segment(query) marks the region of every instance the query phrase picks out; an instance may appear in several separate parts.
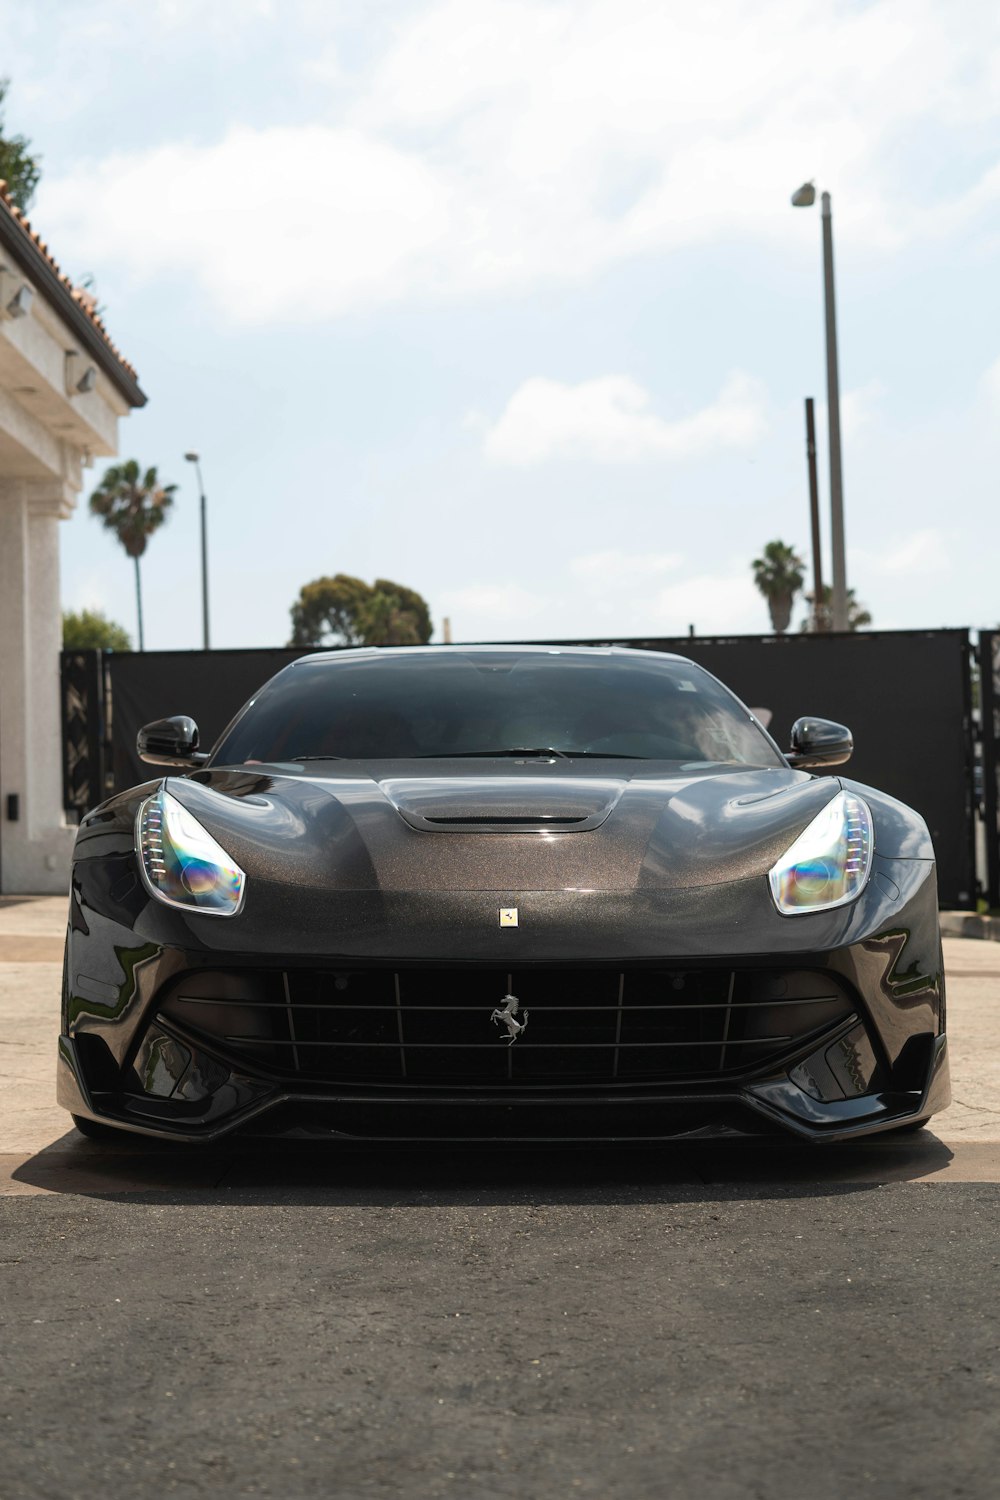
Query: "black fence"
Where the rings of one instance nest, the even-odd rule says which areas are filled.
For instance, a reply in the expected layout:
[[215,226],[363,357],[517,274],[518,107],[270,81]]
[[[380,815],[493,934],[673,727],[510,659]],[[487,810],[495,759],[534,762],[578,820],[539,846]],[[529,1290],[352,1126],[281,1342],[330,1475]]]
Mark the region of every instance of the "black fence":
[[980,803],[984,830],[985,864],[984,892],[991,907],[1000,907],[1000,632],[984,631],[980,633],[978,657],[979,713],[981,754],[975,768],[975,791]]
[[62,717],[63,771],[63,800],[66,811],[77,820],[114,790],[114,783],[110,776],[111,757],[110,726],[106,704],[109,684],[111,654],[89,649],[88,651],[62,651],[60,676]]
[[[614,644],[687,655],[729,684],[751,708],[769,710],[769,728],[780,745],[787,746],[792,722],[804,713],[831,718],[851,726],[857,749],[847,772],[856,780],[872,784],[918,809],[929,824],[937,854],[942,905],[971,909],[980,891],[1000,905],[997,834],[997,747],[1000,742],[1000,633],[982,633],[977,664],[967,629],[758,637],[553,641],[542,644]],[[303,652],[289,649],[196,652],[64,653],[63,678],[66,756],[66,806],[77,815],[115,791],[148,779],[151,773],[135,753],[136,732],[143,723],[172,714],[189,713],[200,725],[202,746],[211,746],[240,707],[268,678]],[[976,882],[976,813],[985,817],[987,859],[982,881]],[[973,712],[973,669],[979,680],[980,713]]]

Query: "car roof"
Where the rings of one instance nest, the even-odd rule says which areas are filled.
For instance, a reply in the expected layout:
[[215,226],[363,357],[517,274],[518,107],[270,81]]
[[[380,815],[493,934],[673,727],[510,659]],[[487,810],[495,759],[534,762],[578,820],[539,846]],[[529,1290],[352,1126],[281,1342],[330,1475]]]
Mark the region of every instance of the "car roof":
[[460,644],[409,646],[371,646],[317,651],[296,659],[294,666],[317,665],[369,658],[400,658],[484,655],[567,655],[600,658],[616,658],[682,662],[691,665],[690,659],[673,653],[616,646],[590,646],[551,644],[490,643],[465,645]]

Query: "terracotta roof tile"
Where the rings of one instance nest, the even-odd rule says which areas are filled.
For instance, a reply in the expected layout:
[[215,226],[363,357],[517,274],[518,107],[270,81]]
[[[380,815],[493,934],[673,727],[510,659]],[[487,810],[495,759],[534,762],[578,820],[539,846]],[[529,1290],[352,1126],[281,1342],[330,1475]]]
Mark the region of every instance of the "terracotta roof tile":
[[0,202],[45,259],[62,285],[88,318],[111,354],[122,368],[137,382],[138,376],[134,368],[123,356],[111,339],[102,320],[96,312],[96,298],[88,290],[75,286],[67,275],[63,273],[38,233],[32,229],[28,218],[14,203],[4,180],[0,178]]

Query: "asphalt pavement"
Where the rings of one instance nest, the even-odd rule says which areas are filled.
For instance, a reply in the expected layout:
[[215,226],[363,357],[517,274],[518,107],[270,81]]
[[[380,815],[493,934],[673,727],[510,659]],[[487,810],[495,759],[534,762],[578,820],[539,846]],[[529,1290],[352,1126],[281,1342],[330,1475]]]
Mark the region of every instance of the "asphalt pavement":
[[956,1104],[916,1136],[822,1151],[801,1146],[671,1151],[349,1151],[232,1146],[205,1152],[85,1143],[51,1102],[52,1050],[58,994],[58,904],[0,906],[0,1371],[0,1500],[177,1496],[357,1497],[665,1497],[754,1500],[993,1496],[1000,1451],[997,1211],[1000,1206],[1000,947],[952,939],[946,945]]

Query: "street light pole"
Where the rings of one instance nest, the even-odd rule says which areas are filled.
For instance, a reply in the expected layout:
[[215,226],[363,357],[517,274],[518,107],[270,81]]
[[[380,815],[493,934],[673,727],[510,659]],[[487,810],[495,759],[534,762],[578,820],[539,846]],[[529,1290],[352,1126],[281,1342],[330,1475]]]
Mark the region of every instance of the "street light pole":
[[[832,578],[832,626],[835,631],[846,631],[848,626],[846,563],[839,390],[839,378],[834,277],[831,195],[825,191],[821,194],[827,382],[828,437],[830,480]],[[811,206],[815,200],[815,187],[807,182],[792,195],[792,205],[798,207]]]
[[207,556],[207,528],[206,499],[200,466],[199,454],[195,452],[185,453],[185,459],[195,465],[200,498],[201,557],[202,561],[203,646],[206,651],[210,649]]
[[823,192],[821,197],[824,273],[830,486],[831,508],[832,592],[832,614],[834,631],[848,630],[845,537],[842,474],[838,360],[834,280],[831,198],[829,192]]
[[814,410],[814,399],[808,396],[805,401],[807,468],[808,472],[810,503],[810,518],[813,562],[813,630],[820,633],[825,627],[825,616],[822,578],[821,537],[819,513]]

